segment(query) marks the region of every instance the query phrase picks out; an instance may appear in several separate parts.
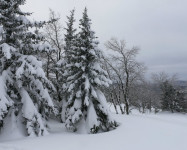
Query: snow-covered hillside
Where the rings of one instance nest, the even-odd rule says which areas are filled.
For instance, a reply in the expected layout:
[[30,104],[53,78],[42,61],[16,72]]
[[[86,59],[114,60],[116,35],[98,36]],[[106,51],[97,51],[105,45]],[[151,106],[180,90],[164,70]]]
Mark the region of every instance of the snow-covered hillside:
[[177,114],[148,114],[144,115],[135,113],[128,116],[124,115],[117,115],[113,114],[114,118],[122,124],[117,129],[107,133],[103,133],[92,135],[84,134],[83,132],[75,133],[71,133],[66,131],[63,125],[54,121],[50,121],[51,133],[47,136],[35,138],[23,138],[15,140],[8,140],[4,138],[9,136],[5,135],[0,137],[0,150],[187,150],[187,115]]

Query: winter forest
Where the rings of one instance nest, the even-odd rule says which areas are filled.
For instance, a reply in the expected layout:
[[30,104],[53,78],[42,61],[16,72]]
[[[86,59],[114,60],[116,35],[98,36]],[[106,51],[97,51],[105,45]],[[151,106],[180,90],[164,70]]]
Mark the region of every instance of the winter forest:
[[30,18],[34,13],[22,11],[22,6],[26,4],[26,0],[0,0],[0,150],[58,150],[62,149],[67,150],[83,149],[88,150],[112,150],[116,149],[123,150],[146,150],[150,149],[161,150],[186,150],[187,126],[187,81],[180,80],[177,74],[170,74],[165,70],[161,72],[155,72],[151,74],[150,78],[147,78],[146,73],[148,69],[145,63],[138,60],[141,50],[138,46],[129,46],[125,39],[121,39],[117,37],[109,37],[104,43],[100,43],[97,31],[93,30],[92,18],[89,15],[89,8],[85,7],[82,11],[82,18],[76,18],[76,7],[70,10],[65,21],[55,10],[50,9],[46,15],[49,16],[49,20],[34,21]]

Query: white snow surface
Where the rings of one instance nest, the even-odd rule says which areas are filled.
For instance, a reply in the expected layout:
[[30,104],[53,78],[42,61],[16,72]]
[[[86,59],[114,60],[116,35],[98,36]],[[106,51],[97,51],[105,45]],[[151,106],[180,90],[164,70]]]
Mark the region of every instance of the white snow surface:
[[64,124],[51,120],[49,124],[50,130],[50,134],[46,136],[42,137],[28,138],[23,137],[22,139],[12,140],[5,140],[4,136],[0,135],[0,150],[187,150],[187,115],[183,114],[160,113],[158,114],[141,114],[134,112],[128,116],[119,114],[120,115],[112,114],[112,115],[119,123],[120,121],[120,126],[115,130],[109,132],[97,134],[86,134],[82,131],[83,132],[74,133],[66,131]]
[[[39,123],[41,129],[43,129],[44,134],[48,134],[48,133],[43,123],[41,115],[39,114],[27,91],[22,88],[20,92],[21,96],[22,96],[22,100],[21,100],[23,104],[23,108],[22,111],[23,117],[29,120],[26,125],[27,129],[28,127],[28,132],[30,136],[35,136],[35,134],[32,127],[33,126],[32,121],[35,121]],[[37,120],[35,120],[33,119],[35,115],[36,117],[37,115]],[[42,135],[41,131],[37,134]]]
[[10,59],[11,57],[11,51],[16,51],[13,47],[8,45],[9,44],[4,43],[0,45],[0,50],[1,48],[4,55],[7,59]]
[[86,124],[87,129],[87,133],[89,133],[91,128],[95,127],[94,126],[94,125],[99,126],[99,124],[96,112],[93,105],[92,101],[91,100],[89,107],[88,106],[88,111],[86,123],[87,125]]

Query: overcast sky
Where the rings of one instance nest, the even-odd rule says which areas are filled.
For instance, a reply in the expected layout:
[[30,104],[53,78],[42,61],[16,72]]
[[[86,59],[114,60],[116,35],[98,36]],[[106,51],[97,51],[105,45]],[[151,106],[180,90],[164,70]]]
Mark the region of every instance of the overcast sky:
[[69,11],[75,8],[76,10],[76,17],[77,21],[81,18],[83,10],[85,6],[88,8],[88,14],[92,20],[93,25],[92,29],[96,31],[96,34],[99,38],[101,44],[112,37],[116,37],[119,39],[125,39],[129,47],[133,46],[138,46],[141,50],[139,55],[138,60],[145,63],[148,68],[148,73],[149,77],[151,73],[164,71],[170,74],[177,73],[179,78],[187,80],[187,0],[28,0],[23,10],[34,12],[33,17],[36,20],[47,20],[49,15],[49,8],[53,9],[61,15],[62,19],[62,23],[65,27],[66,15],[69,15]]

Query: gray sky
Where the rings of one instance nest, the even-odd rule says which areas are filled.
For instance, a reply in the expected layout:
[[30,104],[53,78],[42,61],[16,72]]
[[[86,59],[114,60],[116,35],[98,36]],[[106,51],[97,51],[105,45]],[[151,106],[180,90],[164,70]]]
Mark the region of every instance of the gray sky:
[[33,17],[37,20],[48,20],[49,8],[50,8],[61,14],[62,20],[62,24],[65,25],[66,15],[69,15],[69,11],[75,8],[76,10],[76,17],[77,21],[81,18],[83,10],[85,6],[88,8],[88,14],[92,20],[93,25],[92,29],[96,31],[96,34],[99,38],[101,44],[112,37],[116,37],[119,39],[125,39],[129,47],[133,46],[138,46],[141,50],[138,59],[145,64],[148,68],[148,75],[155,72],[159,72],[164,71],[170,74],[177,73],[179,78],[187,80],[187,0],[27,0],[27,4],[24,6],[24,10],[34,12]]

